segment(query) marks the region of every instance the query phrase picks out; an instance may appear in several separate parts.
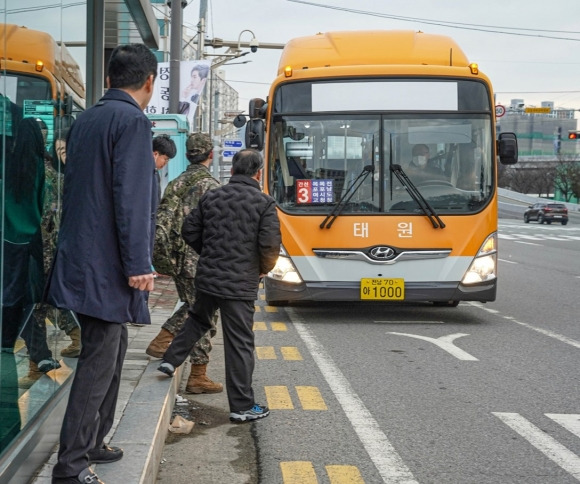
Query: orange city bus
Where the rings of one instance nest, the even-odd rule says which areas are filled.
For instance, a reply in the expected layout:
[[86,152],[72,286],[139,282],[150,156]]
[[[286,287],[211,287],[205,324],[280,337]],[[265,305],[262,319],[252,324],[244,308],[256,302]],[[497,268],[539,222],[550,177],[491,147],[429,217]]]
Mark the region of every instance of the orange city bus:
[[246,146],[265,150],[264,190],[276,200],[281,226],[283,247],[276,267],[264,278],[265,296],[269,304],[280,305],[301,301],[425,301],[444,306],[455,306],[461,301],[494,301],[497,287],[497,157],[503,164],[517,163],[517,141],[513,133],[502,133],[496,140],[494,97],[489,79],[469,62],[457,44],[448,37],[409,31],[350,31],[325,33],[291,40],[285,47],[267,101],[252,99],[246,131]]
[[43,121],[47,128],[47,147],[54,141],[56,123],[59,119],[58,127],[67,127],[75,113],[82,111],[85,105],[85,90],[80,68],[64,45],[58,43],[47,33],[12,24],[0,24],[0,135],[6,136],[9,140],[15,136],[19,120],[26,117],[33,117]]

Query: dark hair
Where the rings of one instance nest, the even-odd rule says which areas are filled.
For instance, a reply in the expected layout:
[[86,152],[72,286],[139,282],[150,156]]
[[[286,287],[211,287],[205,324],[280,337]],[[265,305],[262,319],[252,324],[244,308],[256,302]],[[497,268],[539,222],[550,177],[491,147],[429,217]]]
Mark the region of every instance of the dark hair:
[[54,139],[51,150],[51,155],[50,155],[52,166],[54,169],[62,173],[64,172],[65,165],[60,159],[56,150],[57,141],[65,141],[65,149],[66,147],[66,141],[70,128],[61,128],[55,130]]
[[208,77],[209,71],[209,66],[205,64],[196,64],[192,69],[190,75],[194,73],[193,72],[197,71],[198,72],[201,79],[205,79]]
[[161,134],[153,138],[153,151],[157,152],[161,155],[167,155],[170,159],[174,158],[177,152],[176,146],[174,142],[169,135],[165,134]]
[[32,189],[37,173],[39,163],[43,165],[44,151],[44,142],[40,127],[35,118],[24,118],[20,123],[18,127],[18,133],[14,141],[14,145],[9,157],[7,157],[6,176],[6,182],[7,189],[12,191],[16,200],[19,201],[23,193]]
[[108,65],[107,73],[110,87],[123,89],[138,90],[143,86],[150,75],[157,76],[157,59],[150,49],[143,44],[129,44],[117,46],[112,53]]
[[232,159],[232,174],[238,174],[250,176],[255,176],[263,166],[263,161],[261,153],[253,149],[244,149],[237,152]]

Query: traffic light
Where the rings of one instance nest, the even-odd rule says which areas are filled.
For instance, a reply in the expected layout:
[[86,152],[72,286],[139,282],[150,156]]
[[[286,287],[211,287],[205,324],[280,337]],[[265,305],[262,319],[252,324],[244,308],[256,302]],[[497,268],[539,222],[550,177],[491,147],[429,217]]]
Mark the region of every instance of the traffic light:
[[573,140],[579,140],[580,138],[580,131],[569,131],[568,135],[568,139]]

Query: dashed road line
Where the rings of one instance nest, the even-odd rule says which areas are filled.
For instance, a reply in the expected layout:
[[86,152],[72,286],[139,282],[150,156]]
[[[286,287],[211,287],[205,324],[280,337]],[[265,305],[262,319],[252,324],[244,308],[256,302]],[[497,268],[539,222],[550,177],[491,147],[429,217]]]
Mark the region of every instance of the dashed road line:
[[[277,359],[276,349],[272,346],[256,346],[255,349],[257,358],[261,360],[272,360]],[[302,357],[297,347],[280,347],[279,349],[283,359],[289,361],[301,361]]]
[[[306,461],[288,461],[280,463],[283,480],[283,484],[319,484],[312,462]],[[325,468],[330,484],[365,484],[362,478],[359,470],[356,466],[346,465],[327,465]]]
[[580,481],[580,458],[541,429],[535,426],[522,416],[516,413],[491,412],[493,414],[539,450],[547,457],[567,472]]
[[548,417],[556,422],[567,430],[572,433],[578,437],[580,437],[580,415],[576,414],[544,414]]
[[537,332],[555,339],[559,341],[570,345],[576,348],[580,348],[580,342],[573,339],[552,331],[541,328],[536,327],[530,324],[519,321],[512,317],[500,314],[499,311],[484,307],[481,303],[472,301],[466,303],[468,304],[488,312],[501,315],[500,317]]

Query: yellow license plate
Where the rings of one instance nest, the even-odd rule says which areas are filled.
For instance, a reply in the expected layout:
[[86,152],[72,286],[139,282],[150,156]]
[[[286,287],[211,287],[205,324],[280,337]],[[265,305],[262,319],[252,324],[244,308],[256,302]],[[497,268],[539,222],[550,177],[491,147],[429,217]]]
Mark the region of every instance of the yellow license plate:
[[404,278],[361,278],[360,298],[363,300],[404,300],[405,294]]

